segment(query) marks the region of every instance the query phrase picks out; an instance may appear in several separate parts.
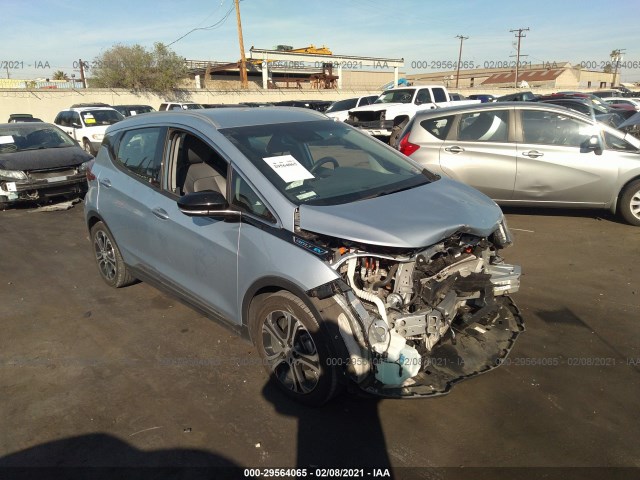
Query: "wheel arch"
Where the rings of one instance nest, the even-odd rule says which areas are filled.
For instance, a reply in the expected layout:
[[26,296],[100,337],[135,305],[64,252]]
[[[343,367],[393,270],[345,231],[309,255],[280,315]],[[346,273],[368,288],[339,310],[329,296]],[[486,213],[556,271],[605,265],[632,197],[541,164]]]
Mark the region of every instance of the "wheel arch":
[[624,192],[629,185],[630,184],[636,181],[640,181],[640,172],[633,177],[626,181],[620,188],[617,194],[614,198],[610,208],[610,211],[614,214],[619,214],[619,208],[620,200]]

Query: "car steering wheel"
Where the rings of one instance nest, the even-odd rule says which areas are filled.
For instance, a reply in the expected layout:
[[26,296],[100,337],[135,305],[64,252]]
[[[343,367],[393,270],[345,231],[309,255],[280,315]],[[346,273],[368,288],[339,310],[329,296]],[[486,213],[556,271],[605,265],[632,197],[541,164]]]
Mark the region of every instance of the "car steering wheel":
[[313,166],[310,170],[310,173],[315,173],[318,169],[321,166],[326,163],[330,163],[332,164],[334,169],[338,168],[340,166],[338,162],[335,158],[329,156],[325,156],[325,157],[320,158]]

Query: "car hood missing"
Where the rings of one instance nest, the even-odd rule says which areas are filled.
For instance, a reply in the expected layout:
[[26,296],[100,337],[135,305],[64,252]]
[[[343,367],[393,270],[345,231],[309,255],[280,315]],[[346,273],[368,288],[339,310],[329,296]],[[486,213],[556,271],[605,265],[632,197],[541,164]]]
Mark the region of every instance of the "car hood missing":
[[482,236],[490,236],[502,218],[502,212],[496,203],[477,190],[452,180],[443,179],[422,186],[391,194],[341,205],[326,206],[300,205],[300,229],[352,241],[381,246],[403,248],[419,248],[431,245],[457,232],[464,232]]
[[79,147],[75,146],[70,147],[29,150],[0,154],[0,169],[11,170],[19,170],[23,171],[30,170],[50,169],[69,166],[70,167],[78,165],[91,160],[93,157],[85,152]]

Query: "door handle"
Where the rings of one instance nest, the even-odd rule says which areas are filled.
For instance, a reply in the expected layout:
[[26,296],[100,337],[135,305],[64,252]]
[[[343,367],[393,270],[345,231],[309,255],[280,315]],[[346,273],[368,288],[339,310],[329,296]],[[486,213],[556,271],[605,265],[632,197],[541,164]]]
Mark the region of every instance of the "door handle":
[[104,179],[100,179],[99,182],[102,185],[107,188],[110,188],[112,185],[109,179],[105,178]]
[[455,154],[464,152],[464,148],[457,146],[453,146],[451,147],[446,147],[445,150],[446,151],[450,152]]
[[522,153],[523,156],[526,156],[531,158],[535,158],[542,157],[544,154],[540,152],[535,150],[530,150],[532,151],[527,151]]
[[152,213],[157,217],[163,220],[165,220],[169,219],[169,214],[163,209],[158,207],[153,209],[152,208]]

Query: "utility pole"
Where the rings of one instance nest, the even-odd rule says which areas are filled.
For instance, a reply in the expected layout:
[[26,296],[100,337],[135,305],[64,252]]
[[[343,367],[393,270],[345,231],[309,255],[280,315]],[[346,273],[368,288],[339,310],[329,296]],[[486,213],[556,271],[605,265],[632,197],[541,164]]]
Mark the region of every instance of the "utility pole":
[[86,89],[87,88],[85,75],[84,70],[84,65],[82,60],[80,58],[79,61],[80,79],[81,81],[84,89]]
[[241,22],[239,4],[239,0],[235,0],[235,4],[237,21],[238,33],[240,49],[241,58],[240,65],[240,72],[241,86],[244,90],[248,88],[248,82],[246,66],[246,59],[245,55],[243,39]]
[[616,78],[619,65],[619,64],[623,57],[623,53],[624,53],[626,49],[616,49],[612,51],[611,56],[611,61],[615,63],[614,68],[613,80],[611,85],[612,89],[616,84]]
[[518,88],[519,63],[520,56],[521,39],[527,36],[522,33],[529,30],[529,28],[522,28],[518,29],[513,29],[509,32],[518,32],[516,36],[518,38],[517,47],[515,74],[514,87]]
[[467,37],[460,35],[458,35],[454,38],[459,38],[460,40],[459,56],[458,60],[456,78],[456,88],[458,88],[459,83],[460,65],[461,61],[462,49],[463,42],[465,39],[469,39],[469,37]]

